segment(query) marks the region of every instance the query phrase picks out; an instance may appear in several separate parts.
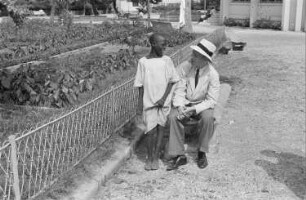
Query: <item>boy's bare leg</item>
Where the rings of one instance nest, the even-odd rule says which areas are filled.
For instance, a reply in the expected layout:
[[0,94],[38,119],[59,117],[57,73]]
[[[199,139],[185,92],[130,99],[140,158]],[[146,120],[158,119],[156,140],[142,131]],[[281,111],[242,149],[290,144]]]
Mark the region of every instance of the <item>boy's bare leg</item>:
[[158,124],[156,134],[155,136],[156,140],[155,138],[156,143],[155,141],[155,146],[154,150],[152,166],[152,170],[156,170],[159,169],[159,161],[160,153],[162,145],[162,143],[164,135],[164,130],[165,128],[159,125]]
[[156,142],[155,136],[157,131],[157,127],[156,127],[151,130],[152,131],[147,132],[146,137],[147,156],[145,164],[145,170],[152,170],[152,165],[154,153],[154,150]]

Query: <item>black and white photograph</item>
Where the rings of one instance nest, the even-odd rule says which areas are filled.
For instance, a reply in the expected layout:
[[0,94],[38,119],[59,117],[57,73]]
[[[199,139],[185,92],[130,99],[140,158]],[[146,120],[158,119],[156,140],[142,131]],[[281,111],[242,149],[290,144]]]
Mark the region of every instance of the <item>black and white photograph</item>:
[[306,0],[0,0],[0,200],[306,200],[306,46]]

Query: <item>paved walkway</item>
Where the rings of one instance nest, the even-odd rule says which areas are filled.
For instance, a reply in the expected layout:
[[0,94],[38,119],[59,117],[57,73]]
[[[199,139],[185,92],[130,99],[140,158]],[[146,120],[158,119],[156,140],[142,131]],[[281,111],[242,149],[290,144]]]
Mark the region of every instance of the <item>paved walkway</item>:
[[[253,30],[232,28],[228,31],[248,43],[244,52],[230,52],[230,54],[217,58],[216,67],[220,74],[229,78],[233,81],[233,91],[223,117],[223,123],[218,128],[222,133],[220,150],[218,154],[208,154],[209,166],[203,170],[198,169],[194,160],[195,153],[188,153],[189,164],[176,171],[167,172],[164,165],[159,171],[148,172],[143,170],[144,163],[143,146],[138,147],[136,154],[122,168],[115,177],[108,181],[106,185],[101,187],[96,195],[91,199],[116,199],[120,200],[129,199],[135,200],[192,199],[226,199],[233,200],[239,199],[243,200],[248,199],[270,199],[281,200],[306,199],[305,117],[305,33],[283,32],[264,30]],[[195,26],[196,32],[207,30],[207,27]]]

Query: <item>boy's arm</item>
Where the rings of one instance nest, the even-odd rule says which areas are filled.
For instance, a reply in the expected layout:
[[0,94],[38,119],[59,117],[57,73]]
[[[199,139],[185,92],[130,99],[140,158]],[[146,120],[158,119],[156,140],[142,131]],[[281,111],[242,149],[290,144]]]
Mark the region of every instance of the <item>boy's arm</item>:
[[166,90],[162,98],[155,103],[157,105],[155,106],[162,107],[163,107],[166,100],[166,99],[171,91],[173,86],[175,83],[168,83]]
[[139,91],[138,102],[138,106],[136,112],[137,115],[141,115],[143,111],[143,99],[144,91],[143,87],[139,87]]

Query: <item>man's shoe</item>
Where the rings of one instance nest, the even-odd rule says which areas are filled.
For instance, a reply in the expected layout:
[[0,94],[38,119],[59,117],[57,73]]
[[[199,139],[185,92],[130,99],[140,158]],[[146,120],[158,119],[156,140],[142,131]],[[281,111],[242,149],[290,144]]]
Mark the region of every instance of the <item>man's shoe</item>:
[[203,169],[207,167],[208,165],[208,163],[205,152],[201,152],[199,151],[198,153],[197,164],[200,169]]
[[187,160],[186,156],[182,155],[180,155],[176,157],[171,160],[166,170],[169,171],[173,170],[178,169],[179,166],[187,164]]

